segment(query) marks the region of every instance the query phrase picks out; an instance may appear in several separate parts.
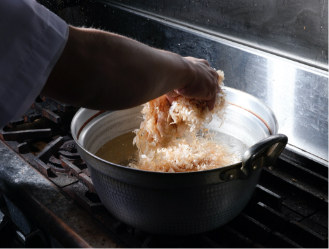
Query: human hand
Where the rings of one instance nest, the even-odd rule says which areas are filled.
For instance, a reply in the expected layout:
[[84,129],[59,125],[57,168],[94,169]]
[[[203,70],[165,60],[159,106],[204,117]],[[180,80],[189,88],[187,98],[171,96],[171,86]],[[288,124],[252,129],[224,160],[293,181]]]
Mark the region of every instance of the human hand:
[[207,60],[202,59],[198,59],[193,57],[183,57],[190,65],[192,73],[188,76],[190,77],[186,86],[182,88],[174,90],[166,94],[168,100],[171,104],[174,100],[175,102],[176,97],[180,95],[184,96],[188,98],[193,98],[203,100],[205,100],[209,109],[209,110],[213,110],[217,95],[220,91],[220,86],[219,88],[218,81],[219,77],[217,71],[211,68]]

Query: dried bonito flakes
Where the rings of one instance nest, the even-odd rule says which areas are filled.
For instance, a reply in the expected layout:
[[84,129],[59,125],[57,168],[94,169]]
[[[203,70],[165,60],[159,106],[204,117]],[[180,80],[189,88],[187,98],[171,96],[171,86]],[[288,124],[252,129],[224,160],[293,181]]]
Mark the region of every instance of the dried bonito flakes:
[[[142,113],[144,121],[140,124],[140,129],[135,130],[136,136],[134,140],[139,152],[139,159],[136,164],[130,163],[129,166],[135,168],[152,171],[171,172],[180,172],[197,171],[221,167],[229,164],[233,160],[237,160],[234,155],[228,153],[212,139],[213,135],[205,130],[205,125],[210,123],[215,115],[222,123],[224,119],[225,108],[227,105],[226,96],[222,90],[223,86],[224,75],[223,71],[218,70],[220,91],[213,110],[209,111],[208,107],[205,101],[189,99],[180,95],[171,105],[164,95],[143,105]],[[203,136],[196,136],[201,132]]]

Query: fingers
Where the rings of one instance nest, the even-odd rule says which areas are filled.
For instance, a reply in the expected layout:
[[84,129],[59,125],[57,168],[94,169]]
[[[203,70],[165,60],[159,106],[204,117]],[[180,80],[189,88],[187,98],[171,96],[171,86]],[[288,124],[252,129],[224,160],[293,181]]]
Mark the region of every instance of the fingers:
[[200,99],[208,101],[212,100],[216,94],[220,90],[218,84],[219,75],[213,68],[209,66],[209,64],[206,60],[200,59],[190,58],[194,71],[194,77],[190,83],[185,87],[181,89],[178,89],[178,93],[186,97]]
[[210,111],[214,108],[217,96],[216,94],[215,97],[209,101],[206,102],[209,110]]
[[176,89],[166,94],[168,100],[171,104],[179,94],[188,98],[193,98],[206,101],[208,106],[209,110],[213,110],[216,100],[217,93],[221,92],[218,84],[219,76],[215,69],[212,68],[207,60],[190,57],[183,57],[190,65],[191,71],[188,78],[186,86],[180,89]]
[[208,61],[203,59],[202,62],[208,66],[210,67],[210,65]]
[[170,103],[171,105],[172,103],[172,102],[176,100],[177,96],[179,96],[179,95],[176,91],[178,90],[174,90],[166,94],[166,96],[168,100]]
[[171,105],[172,103],[172,102],[176,101],[176,97],[170,97],[166,95],[167,99],[168,100]]
[[166,94],[168,97],[176,97],[180,95],[178,92],[178,90],[174,90]]
[[204,64],[208,66],[210,66],[210,65],[208,61],[204,59],[200,59],[192,57],[184,57],[187,59],[191,61],[196,61]]

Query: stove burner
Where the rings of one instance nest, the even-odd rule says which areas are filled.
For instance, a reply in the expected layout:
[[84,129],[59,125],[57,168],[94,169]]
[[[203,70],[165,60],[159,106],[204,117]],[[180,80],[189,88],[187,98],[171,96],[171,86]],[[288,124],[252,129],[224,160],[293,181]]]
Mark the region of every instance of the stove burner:
[[60,148],[58,153],[64,157],[64,158],[68,158],[70,160],[76,160],[81,159],[80,155],[77,152],[76,146],[74,141],[72,140],[64,143]]
[[59,151],[66,151],[72,153],[76,153],[77,151],[75,142],[72,140],[70,141],[65,142],[60,148]]
[[49,162],[46,164],[51,167],[51,169],[55,172],[66,173],[67,171],[68,170],[64,168],[61,163],[61,160],[52,155],[49,159]]

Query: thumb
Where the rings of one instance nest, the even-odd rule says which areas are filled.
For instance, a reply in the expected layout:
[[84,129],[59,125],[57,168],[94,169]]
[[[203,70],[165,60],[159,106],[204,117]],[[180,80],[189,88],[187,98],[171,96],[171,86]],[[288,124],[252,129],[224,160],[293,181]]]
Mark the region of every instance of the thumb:
[[180,95],[178,94],[177,94],[174,90],[166,94],[166,96],[168,100],[170,103],[171,105],[172,103],[172,102],[176,100],[176,98]]

